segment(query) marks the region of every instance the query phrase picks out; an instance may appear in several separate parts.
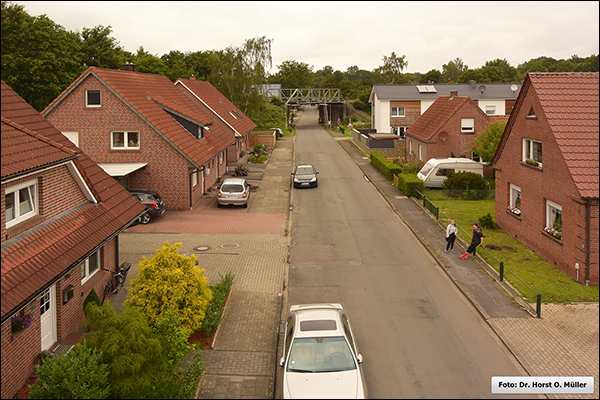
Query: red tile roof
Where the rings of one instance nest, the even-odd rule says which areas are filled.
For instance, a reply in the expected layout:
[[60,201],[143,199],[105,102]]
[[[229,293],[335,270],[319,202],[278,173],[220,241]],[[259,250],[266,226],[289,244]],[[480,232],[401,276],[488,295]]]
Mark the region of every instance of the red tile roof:
[[542,106],[543,110],[576,185],[582,197],[599,197],[599,169],[600,165],[599,144],[599,72],[567,72],[565,73],[530,73],[529,78]]
[[230,126],[231,126],[236,133],[242,136],[248,133],[257,125],[249,118],[210,83],[206,81],[193,80],[187,79],[180,79],[174,84],[177,86],[182,86],[186,88]]
[[[2,136],[2,182],[28,170],[33,171],[40,167],[48,166],[56,162],[67,162],[75,155],[73,162],[95,199],[72,209],[58,218],[43,222],[32,229],[3,243],[1,255],[1,317],[3,321],[32,300],[43,290],[77,265],[102,245],[121,231],[134,219],[144,211],[145,207],[53,126],[6,84],[2,80],[1,89]],[[19,161],[14,158],[22,149],[23,160]],[[4,159],[4,153],[11,156],[9,160]],[[23,140],[21,150],[19,145],[18,140]]]
[[190,99],[165,76],[120,70],[115,70],[90,67],[41,113],[45,115],[54,107],[76,86],[91,74],[111,88],[123,101],[134,109],[162,134],[191,161],[201,166],[209,161],[229,146],[235,143],[235,138],[223,128],[216,124],[212,125],[203,140],[198,140],[165,111],[165,107],[190,119],[204,125],[214,121],[214,116],[208,114]]
[[492,162],[496,163],[510,134],[510,127],[524,98],[531,88],[538,97],[547,120],[581,197],[586,198],[599,198],[599,169],[600,165],[599,142],[599,72],[535,72],[527,75],[508,124]]
[[[423,114],[407,130],[406,135],[419,139],[425,142],[433,137],[444,124],[463,106],[473,101],[468,97],[464,96],[439,96]],[[478,111],[485,115],[481,109],[475,104]]]

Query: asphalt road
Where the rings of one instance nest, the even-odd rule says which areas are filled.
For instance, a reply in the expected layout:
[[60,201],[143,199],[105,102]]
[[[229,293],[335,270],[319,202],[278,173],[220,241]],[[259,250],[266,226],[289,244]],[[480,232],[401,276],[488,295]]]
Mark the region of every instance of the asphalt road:
[[311,163],[319,170],[319,188],[293,190],[290,261],[287,308],[292,304],[316,302],[340,302],[348,311],[364,361],[363,366],[371,398],[491,398],[490,385],[492,376],[520,376],[526,374],[507,350],[418,240],[330,135],[317,124],[316,108],[306,107],[298,125],[295,150],[295,164]]

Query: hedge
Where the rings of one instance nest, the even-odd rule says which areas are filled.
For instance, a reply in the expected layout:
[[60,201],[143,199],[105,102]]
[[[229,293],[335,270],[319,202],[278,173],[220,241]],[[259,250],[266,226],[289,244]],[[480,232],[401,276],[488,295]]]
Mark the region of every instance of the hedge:
[[370,160],[373,165],[384,174],[388,180],[393,181],[393,176],[402,173],[402,167],[394,163],[386,158],[383,154],[379,152],[374,151],[370,153]]
[[413,188],[416,188],[419,192],[424,193],[425,189],[424,182],[418,178],[415,174],[402,173],[397,175],[397,188],[403,192],[407,197],[412,197],[413,192]]

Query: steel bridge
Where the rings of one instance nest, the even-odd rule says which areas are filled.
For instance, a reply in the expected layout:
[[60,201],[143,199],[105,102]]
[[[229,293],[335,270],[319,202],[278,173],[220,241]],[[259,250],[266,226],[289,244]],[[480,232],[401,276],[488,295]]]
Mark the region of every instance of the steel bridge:
[[305,89],[296,88],[294,89],[280,89],[281,99],[287,105],[315,105],[319,104],[323,105],[333,103],[339,103],[337,104],[345,103],[345,100],[342,95],[340,89],[313,89],[309,88]]

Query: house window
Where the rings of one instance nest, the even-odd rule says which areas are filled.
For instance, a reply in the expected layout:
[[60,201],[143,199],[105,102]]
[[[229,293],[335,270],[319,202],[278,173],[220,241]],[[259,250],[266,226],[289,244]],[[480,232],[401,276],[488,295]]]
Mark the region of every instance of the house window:
[[412,143],[413,145],[412,141],[409,141],[409,154],[413,154],[413,148]]
[[562,232],[563,217],[562,216],[562,207],[559,205],[548,200],[546,202],[546,225],[544,230],[555,237],[561,238]]
[[192,187],[195,187],[198,183],[198,176],[196,171],[195,170],[192,174]]
[[533,165],[542,166],[542,144],[541,142],[528,139],[523,139],[523,153],[522,151],[523,156],[522,161]]
[[98,89],[89,89],[85,91],[86,107],[101,107],[101,97],[100,90]]
[[100,254],[101,253],[97,252],[80,264],[81,272],[81,282],[82,284],[91,278],[94,274],[100,270]]
[[140,147],[139,132],[112,132],[111,137],[111,149],[139,149]]
[[495,115],[496,113],[496,106],[494,105],[487,105],[485,111],[487,115]]
[[33,180],[6,189],[5,199],[6,217],[6,227],[8,228],[26,220],[38,214],[37,193],[37,181]]
[[474,119],[461,119],[461,132],[465,133],[468,132],[474,132]]
[[422,161],[423,161],[423,146],[421,145],[419,145],[419,160]]
[[531,119],[536,119],[536,115],[534,110],[533,107],[531,107],[527,115],[526,114],[526,118]]
[[405,107],[391,107],[391,116],[394,117],[404,117],[405,115]]
[[517,215],[521,215],[521,188],[515,185],[510,184],[509,195],[509,201],[510,203],[508,209],[511,212]]

